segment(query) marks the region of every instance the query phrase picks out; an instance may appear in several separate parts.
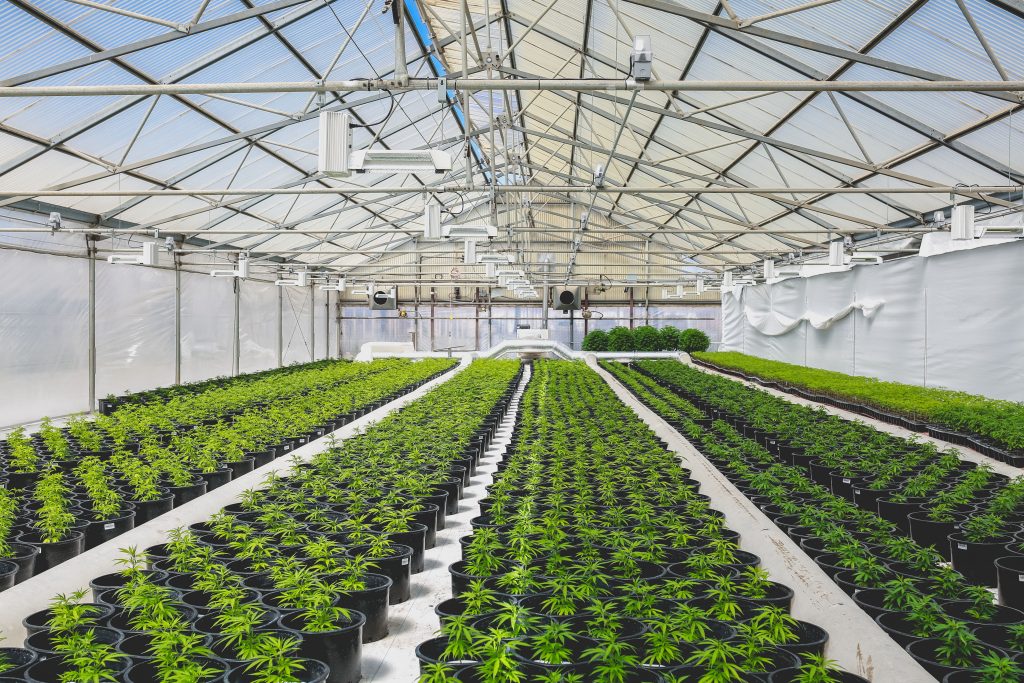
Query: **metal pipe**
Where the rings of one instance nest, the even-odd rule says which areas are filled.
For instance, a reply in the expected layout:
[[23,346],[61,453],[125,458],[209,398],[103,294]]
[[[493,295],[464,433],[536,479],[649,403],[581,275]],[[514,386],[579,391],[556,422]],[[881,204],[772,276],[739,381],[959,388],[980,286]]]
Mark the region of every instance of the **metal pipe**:
[[233,311],[233,327],[232,350],[232,375],[236,376],[240,374],[240,299],[241,279],[232,277],[234,294]]
[[97,368],[96,339],[96,261],[94,257],[95,247],[94,242],[96,238],[91,236],[86,236],[86,243],[88,258],[88,391],[89,412],[96,409],[96,390]]
[[[951,194],[963,196],[984,194],[1021,192],[1024,186],[1018,184],[991,186],[955,186],[899,187],[762,187],[716,186],[704,187],[663,185],[620,187],[607,185],[600,187],[591,185],[564,186],[498,185],[494,191],[501,193],[644,194],[759,194],[767,193],[788,194]],[[318,187],[175,189],[134,190],[130,189],[108,190],[76,189],[72,190],[14,189],[0,189],[0,197],[140,197],[197,196],[318,195],[365,194],[447,194],[473,192],[474,188],[462,185],[441,185],[424,187],[391,187],[375,186],[335,187]],[[191,232],[202,233],[201,228]]]
[[[743,81],[713,80],[667,80],[635,81],[624,79],[487,79],[454,78],[446,82],[447,89],[466,93],[490,90],[513,91],[620,92],[624,91],[729,92],[1024,92],[1024,80],[848,81],[783,80]],[[33,86],[0,86],[0,97],[73,97],[225,94],[290,93],[331,93],[418,90],[437,90],[438,78],[413,78],[405,85],[394,79],[373,78],[364,80],[257,82],[190,83]]]

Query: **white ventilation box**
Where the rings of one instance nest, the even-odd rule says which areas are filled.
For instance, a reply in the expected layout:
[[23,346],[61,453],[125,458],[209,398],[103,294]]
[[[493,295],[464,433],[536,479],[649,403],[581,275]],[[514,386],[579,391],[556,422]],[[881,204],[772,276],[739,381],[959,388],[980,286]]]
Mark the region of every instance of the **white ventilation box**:
[[350,116],[348,112],[342,112],[322,111],[319,117],[319,145],[318,168],[319,172],[327,176],[337,178],[346,178],[351,176],[350,159],[352,144],[352,139],[350,123]]

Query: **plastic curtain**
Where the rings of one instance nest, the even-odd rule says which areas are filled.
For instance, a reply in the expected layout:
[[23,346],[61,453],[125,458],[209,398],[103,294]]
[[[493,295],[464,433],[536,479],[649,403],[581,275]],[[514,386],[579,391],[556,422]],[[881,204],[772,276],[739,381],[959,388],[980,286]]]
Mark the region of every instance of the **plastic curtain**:
[[277,367],[278,320],[279,297],[278,288],[271,283],[247,280],[241,282],[239,315],[240,373],[253,372]]
[[207,275],[183,272],[181,278],[181,382],[186,383],[216,376],[225,376],[231,374],[232,366],[234,315],[234,278],[214,278]]
[[[920,258],[915,257],[838,273],[786,280],[771,286],[743,287],[739,296],[731,292],[723,295],[723,348],[781,361],[913,384],[942,387],[1017,401],[1024,400],[1024,387],[1019,380],[1024,372],[1024,328],[1019,311],[1018,294],[1024,284],[1024,274],[1019,265],[1024,257],[1024,241]],[[788,331],[762,328],[750,321],[783,320],[806,319]]]
[[283,286],[283,314],[282,319],[283,361],[285,365],[310,362],[312,358],[312,352],[310,344],[310,322],[311,310],[310,289],[303,287]]
[[112,265],[99,260],[96,264],[96,355],[97,363],[96,394],[98,398],[111,394],[118,394],[174,384],[175,376],[175,283],[173,271],[124,265]]
[[0,423],[7,425],[38,420],[45,415],[53,416],[88,410],[88,261],[81,259],[37,254],[12,250],[0,250],[0,400]]

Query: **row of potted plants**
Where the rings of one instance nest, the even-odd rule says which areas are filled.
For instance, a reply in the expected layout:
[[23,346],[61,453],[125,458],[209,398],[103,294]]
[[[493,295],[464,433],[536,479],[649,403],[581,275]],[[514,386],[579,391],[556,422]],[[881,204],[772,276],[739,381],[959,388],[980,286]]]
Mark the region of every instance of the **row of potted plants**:
[[232,376],[219,376],[196,381],[118,395],[110,394],[103,398],[99,399],[98,412],[103,415],[111,414],[120,407],[132,403],[163,403],[178,397],[196,394],[215,388],[239,384],[274,377],[278,378],[316,368],[329,367],[343,361],[332,359],[327,359],[308,363],[296,363],[286,366]]
[[865,680],[836,670],[823,656],[828,634],[815,625],[794,619],[789,613],[792,590],[770,580],[756,556],[739,549],[738,538],[667,449],[591,370],[579,362],[538,361],[519,407],[518,424],[469,535],[460,540],[464,559],[451,565],[453,598],[437,605],[441,634],[417,647],[422,683],[468,682],[507,683],[697,681],[708,683],[740,681],[823,683]]
[[1010,605],[1024,607],[1024,592],[1017,588],[1024,566],[1016,557],[1024,550],[1016,534],[1024,532],[1024,476],[1010,479],[985,467],[960,460],[955,450],[940,451],[932,445],[889,435],[862,423],[829,415],[823,410],[797,405],[762,391],[676,363],[641,362],[637,369],[656,372],[660,378],[670,380],[708,403],[708,408],[724,416],[742,416],[743,423],[758,440],[780,442],[794,463],[808,468],[811,477],[860,507],[896,524],[900,531],[922,544],[933,547],[972,583],[1003,587],[1003,599]]
[[991,399],[962,392],[903,384],[763,359],[735,352],[707,352],[692,354],[694,362],[812,400],[828,404],[919,432],[927,431],[931,436],[972,449],[1017,467],[1024,467],[1024,405],[1015,402]]
[[[91,580],[92,601],[83,603],[84,595],[60,596],[50,609],[25,619],[29,636],[22,649],[7,651],[24,661],[12,671],[27,680],[48,683],[63,681],[279,683],[283,681],[353,683],[360,678],[361,643],[386,636],[388,606],[409,598],[409,580],[437,528],[443,528],[449,493],[457,500],[464,478],[493,436],[521,369],[514,361],[478,361],[443,385],[362,433],[293,468],[287,476],[270,476],[260,490],[253,490],[209,520],[172,533],[165,544],[124,552],[123,571]],[[68,627],[68,610],[79,616]]]
[[[606,364],[606,368],[642,401],[668,421],[784,531],[897,642],[939,679],[951,683],[1004,683],[1021,680],[1024,639],[1024,612],[995,604],[990,590],[970,582],[948,565],[934,548],[923,546],[900,534],[899,526],[849,500],[813,478],[807,466],[800,464],[804,452],[783,439],[765,438],[741,418],[716,412],[714,390],[704,382],[686,383],[691,373],[703,374],[681,365],[687,372],[682,375],[665,365],[640,363],[645,373],[620,364]],[[723,378],[711,378],[752,391]]]
[[[126,438],[119,443],[100,443],[94,451],[36,452],[32,470],[18,473],[17,486],[0,489],[0,561],[0,589],[7,588],[199,496],[347,423],[352,419],[416,387],[452,367],[451,361],[445,359],[414,362],[377,361],[370,364],[343,364],[344,374],[332,375],[329,383],[318,381],[303,383],[302,388],[266,401],[251,393],[250,407],[235,409],[235,414],[212,424],[175,422],[169,430],[154,427],[159,415],[158,406],[129,406],[117,412],[145,410],[150,419],[138,422],[154,428],[134,442]],[[208,415],[207,408],[217,404],[206,396],[197,415]],[[44,427],[40,441],[56,443],[56,437]],[[183,417],[188,410],[179,404],[176,415]],[[17,452],[18,439],[7,439]]]

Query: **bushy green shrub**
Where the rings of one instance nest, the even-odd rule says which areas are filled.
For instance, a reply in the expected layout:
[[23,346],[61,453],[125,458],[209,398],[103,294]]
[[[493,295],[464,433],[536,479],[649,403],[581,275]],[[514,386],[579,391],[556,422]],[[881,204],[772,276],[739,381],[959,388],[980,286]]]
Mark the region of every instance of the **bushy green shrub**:
[[614,352],[627,352],[635,350],[635,341],[633,331],[628,328],[622,326],[618,326],[609,331],[608,336],[608,350]]
[[674,351],[679,349],[681,331],[677,328],[673,326],[665,326],[658,331],[661,338],[660,350],[669,351]]
[[582,343],[582,350],[585,351],[599,352],[608,350],[608,343],[609,338],[607,333],[602,330],[593,330],[586,335]]
[[679,350],[690,353],[707,351],[710,345],[710,340],[707,334],[700,330],[693,328],[689,328],[681,332],[680,339]]
[[633,330],[634,345],[636,351],[647,352],[655,352],[661,350],[661,338],[657,329],[652,326],[640,326]]

